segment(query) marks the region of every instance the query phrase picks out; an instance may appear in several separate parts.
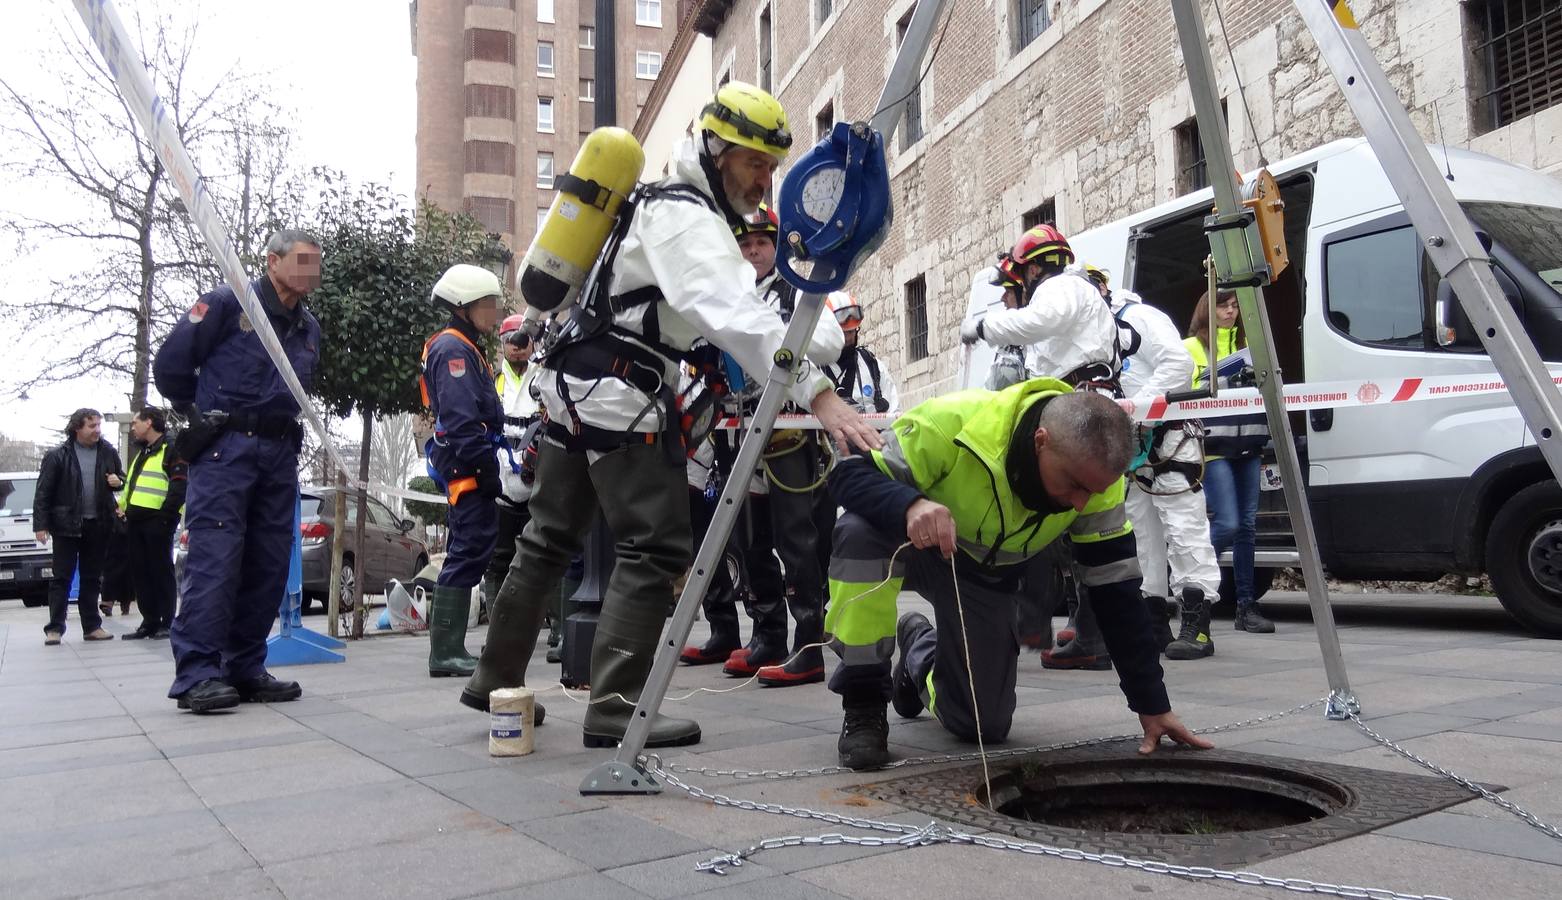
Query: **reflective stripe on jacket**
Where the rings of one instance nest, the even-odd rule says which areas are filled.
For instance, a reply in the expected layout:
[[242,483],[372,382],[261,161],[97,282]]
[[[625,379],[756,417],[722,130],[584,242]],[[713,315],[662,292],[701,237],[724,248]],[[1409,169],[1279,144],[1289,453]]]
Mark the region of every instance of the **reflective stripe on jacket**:
[[[1239,458],[1253,455],[1262,449],[1270,438],[1265,413],[1254,413],[1244,415],[1222,416],[1207,415],[1202,419],[1206,430],[1204,445],[1206,459],[1223,458]],[[1196,337],[1188,337],[1184,343],[1194,363],[1193,385],[1199,384],[1210,365],[1203,341]],[[1236,329],[1217,329],[1218,351],[1216,355],[1216,363],[1242,348],[1236,347]],[[1221,378],[1219,384],[1225,388],[1228,379]]]

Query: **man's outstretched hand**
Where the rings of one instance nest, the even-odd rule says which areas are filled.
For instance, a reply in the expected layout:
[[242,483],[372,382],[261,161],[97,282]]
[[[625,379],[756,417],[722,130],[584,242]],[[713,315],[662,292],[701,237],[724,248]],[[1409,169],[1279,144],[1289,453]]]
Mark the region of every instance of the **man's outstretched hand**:
[[1162,737],[1166,737],[1179,744],[1197,749],[1212,749],[1215,745],[1211,741],[1195,734],[1182,723],[1174,713],[1168,712],[1155,716],[1143,715],[1139,716],[1144,733],[1144,738],[1139,748],[1139,754],[1148,754],[1154,752],[1158,746]]

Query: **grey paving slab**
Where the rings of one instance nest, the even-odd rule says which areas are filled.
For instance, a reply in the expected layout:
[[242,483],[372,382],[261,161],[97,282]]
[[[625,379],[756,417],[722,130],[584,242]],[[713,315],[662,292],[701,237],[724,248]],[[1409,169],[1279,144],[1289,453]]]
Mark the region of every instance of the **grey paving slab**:
[[1562,742],[1562,730],[1555,725],[1523,722],[1516,719],[1506,719],[1497,721],[1489,722],[1463,729],[1470,732],[1536,740]]
[[252,867],[185,878],[175,878],[152,885],[143,885],[87,895],[97,900],[138,900],[154,894],[159,900],[212,900],[217,897],[226,900],[262,900],[285,897],[278,886],[258,867]]
[[583,797],[576,789],[563,787],[535,777],[525,776],[522,772],[488,767],[482,769],[422,777],[420,782],[445,796],[506,824],[515,824],[554,816],[605,808],[610,802],[603,797]]
[[1476,852],[1380,835],[1367,835],[1317,848],[1274,861],[1265,868],[1265,874],[1367,886],[1417,894],[1429,894],[1473,900],[1554,900],[1562,871],[1554,866],[1506,857],[1496,858]]
[[412,841],[445,833],[493,830],[499,823],[416,782],[397,781],[278,796],[212,808],[215,815],[259,862],[266,864],[392,842]]
[[0,844],[19,832],[43,830],[202,808],[201,799],[191,790],[169,762],[154,760],[0,779],[0,807],[6,814],[0,817]]
[[637,900],[648,896],[602,874],[592,873],[482,895],[472,900]]
[[354,785],[398,780],[399,776],[395,771],[331,741],[317,740],[276,746],[264,746],[175,758],[170,761],[192,788],[209,805],[215,806],[289,794],[337,790]]
[[1494,697],[1487,697],[1447,704],[1437,709],[1437,713],[1454,716],[1465,716],[1482,719],[1502,719],[1556,707],[1560,698],[1555,693],[1537,689],[1523,692]]
[[0,750],[63,745],[80,741],[91,741],[142,734],[142,729],[137,721],[128,715],[79,720],[73,720],[27,725],[0,726]]
[[583,873],[587,868],[579,862],[495,822],[492,828],[440,834],[418,840],[367,846],[266,866],[265,872],[291,900],[341,900],[345,897],[454,898],[488,894],[522,885],[541,883]]
[[711,858],[715,851],[708,849],[684,855],[606,870],[603,874],[654,898],[668,898],[689,896],[715,887],[717,881],[732,885],[741,885],[777,874],[756,862],[748,862],[741,866],[727,868],[725,876],[696,870],[696,865]]
[[127,735],[93,740],[78,741],[59,745],[26,747],[0,751],[0,779],[68,770],[77,771],[101,766],[161,759],[163,754],[143,735]]
[[[123,891],[141,896],[160,895],[164,885],[206,875],[254,868],[253,860],[210,814],[204,811],[187,815],[119,821],[113,829],[91,824],[84,829],[56,828],[35,835],[46,840],[13,842],[10,837],[0,841],[0,883],[7,898],[64,897],[103,892]],[[147,852],[149,840],[155,840],[156,852]]]
[[746,883],[733,883],[715,876],[706,875],[704,884],[717,883],[722,885],[714,889],[688,895],[706,900],[840,900],[842,896],[798,879],[786,876],[776,876]]
[[541,842],[581,861],[597,871],[689,853],[707,848],[704,843],[611,809],[601,809],[545,819],[524,824],[525,833]]
[[[1551,838],[1516,818],[1496,819],[1481,818],[1447,812],[1438,812],[1394,825],[1380,831],[1384,835],[1438,845],[1562,866],[1562,841]],[[1562,880],[1562,870],[1556,874]]]

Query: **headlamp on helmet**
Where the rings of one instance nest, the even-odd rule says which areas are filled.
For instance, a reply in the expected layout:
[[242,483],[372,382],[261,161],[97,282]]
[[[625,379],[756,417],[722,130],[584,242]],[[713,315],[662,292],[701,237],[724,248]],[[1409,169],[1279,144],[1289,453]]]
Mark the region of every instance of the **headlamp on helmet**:
[[734,236],[739,239],[750,234],[763,234],[769,236],[774,240],[779,230],[778,219],[775,213],[768,205],[761,203],[755,213],[744,217],[733,228]]
[[1074,262],[1075,256],[1066,239],[1055,227],[1049,224],[1042,224],[1027,230],[1016,243],[1011,253],[1013,260],[1020,266],[1035,263],[1047,269],[1061,269]]
[[731,144],[769,154],[780,160],[786,156],[792,142],[784,109],[771,94],[755,86],[741,82],[730,82],[721,87],[701,113],[700,128]]

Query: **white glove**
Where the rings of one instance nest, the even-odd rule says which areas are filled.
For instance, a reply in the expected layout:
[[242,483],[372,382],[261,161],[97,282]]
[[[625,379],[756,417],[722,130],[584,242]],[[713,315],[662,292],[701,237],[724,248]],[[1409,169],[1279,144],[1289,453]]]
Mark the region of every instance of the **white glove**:
[[973,344],[982,339],[981,328],[983,317],[975,316],[963,320],[960,334],[962,343],[968,345]]

